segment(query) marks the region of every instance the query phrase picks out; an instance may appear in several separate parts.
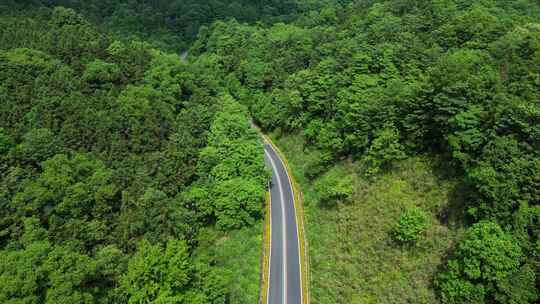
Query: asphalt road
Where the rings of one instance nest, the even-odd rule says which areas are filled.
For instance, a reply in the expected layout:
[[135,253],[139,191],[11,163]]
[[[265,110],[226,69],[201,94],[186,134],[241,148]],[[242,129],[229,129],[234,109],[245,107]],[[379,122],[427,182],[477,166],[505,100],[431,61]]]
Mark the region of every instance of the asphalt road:
[[266,163],[273,173],[270,191],[270,215],[271,230],[270,261],[269,265],[270,271],[268,298],[268,304],[302,304],[299,245],[298,232],[294,203],[294,197],[291,184],[284,165],[278,154],[270,145],[265,144],[265,159]]

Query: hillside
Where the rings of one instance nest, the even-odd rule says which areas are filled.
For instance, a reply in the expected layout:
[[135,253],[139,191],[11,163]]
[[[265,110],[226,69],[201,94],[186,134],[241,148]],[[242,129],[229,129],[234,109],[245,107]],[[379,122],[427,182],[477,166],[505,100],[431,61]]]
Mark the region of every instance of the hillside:
[[127,41],[134,39],[144,40],[161,49],[178,52],[189,47],[195,39],[200,28],[210,25],[213,21],[232,19],[252,24],[259,22],[270,24],[281,21],[286,22],[291,20],[300,12],[316,5],[316,1],[307,6],[294,0],[276,0],[254,1],[240,0],[234,1],[212,0],[183,0],[169,1],[159,0],[147,1],[119,0],[52,0],[47,1],[41,0],[20,1],[4,0],[2,5],[9,10],[31,11],[44,10],[60,6],[71,8],[84,15],[86,19],[103,30],[113,34],[115,38]]
[[[0,265],[0,303],[253,303],[258,297],[264,199],[269,179],[260,138],[249,124],[253,121],[285,151],[303,193],[310,263],[310,290],[312,303],[370,303],[517,304],[538,303],[540,296],[540,2],[532,0],[509,1],[499,0],[395,0],[343,1],[339,0],[203,1],[5,1],[0,4]],[[177,54],[188,47],[190,56],[185,61]]]
[[[187,63],[177,55],[164,53],[143,42],[122,42],[98,30],[74,10],[59,7],[45,11],[9,11],[0,18],[0,197],[0,303],[229,303],[252,303],[258,296],[258,286],[263,206],[268,175],[263,163],[263,151],[257,133],[251,129],[247,109],[232,97],[226,85],[225,76],[214,68],[215,63],[210,57]],[[241,267],[231,258],[242,245],[247,257]],[[237,281],[239,268],[247,280]]]
[[[191,54],[217,58],[225,72],[235,79],[235,95],[248,106],[255,121],[265,130],[287,139],[282,146],[302,169],[297,174],[303,180],[309,208],[308,220],[312,271],[312,299],[319,303],[434,303],[533,303],[538,299],[539,267],[540,195],[539,191],[540,148],[540,6],[534,1],[406,1],[358,1],[343,5],[332,5],[304,15],[292,23],[256,28],[233,22],[215,22],[208,33],[200,33]],[[450,175],[449,181],[434,176],[422,155],[437,160]],[[449,194],[457,191],[459,200],[451,204]],[[426,244],[431,244],[433,252],[425,253]],[[457,226],[448,226],[451,217]],[[453,191],[451,184],[461,185]],[[318,188],[318,196],[310,196]]]
[[[463,205],[459,180],[444,173],[444,169],[437,166],[438,161],[424,155],[397,162],[392,170],[383,173],[372,180],[365,180],[357,175],[361,164],[350,160],[340,162],[319,178],[312,182],[306,176],[307,166],[303,160],[311,156],[303,150],[302,139],[297,136],[280,136],[279,144],[283,147],[293,168],[296,180],[300,181],[304,199],[311,266],[312,302],[321,303],[438,303],[438,298],[431,281],[446,256],[463,232],[462,214],[456,212],[448,218],[443,217],[450,210],[458,210]],[[396,243],[392,230],[404,211],[412,209],[425,210],[429,225],[415,245]],[[343,193],[350,193],[350,196],[329,200],[332,189],[341,189]]]

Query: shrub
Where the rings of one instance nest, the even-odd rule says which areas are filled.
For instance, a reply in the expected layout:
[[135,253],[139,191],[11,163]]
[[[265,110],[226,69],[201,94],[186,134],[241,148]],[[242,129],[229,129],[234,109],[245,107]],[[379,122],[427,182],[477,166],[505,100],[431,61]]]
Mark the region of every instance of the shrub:
[[328,169],[332,161],[332,155],[328,152],[323,152],[319,150],[316,150],[306,155],[309,155],[305,160],[305,172],[306,176],[310,179],[314,179]]
[[351,200],[354,190],[353,185],[352,176],[346,174],[337,170],[332,170],[320,178],[315,182],[314,188],[322,204],[328,204],[326,205],[334,204],[337,202],[347,202]]
[[417,243],[420,239],[422,235],[429,226],[430,222],[429,217],[425,212],[418,208],[412,208],[405,211],[400,217],[397,223],[393,229],[393,236],[396,241],[402,244],[413,244]]

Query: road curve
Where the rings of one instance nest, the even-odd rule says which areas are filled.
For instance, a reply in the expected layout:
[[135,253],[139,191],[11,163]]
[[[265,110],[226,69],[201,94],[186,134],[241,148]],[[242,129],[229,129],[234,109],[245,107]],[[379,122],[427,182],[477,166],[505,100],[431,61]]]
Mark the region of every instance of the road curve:
[[279,155],[270,144],[264,144],[265,156],[265,161],[267,165],[272,171],[272,180],[270,188],[270,222],[271,230],[270,235],[269,280],[267,304],[302,304],[300,250],[298,232],[298,227],[292,185],[284,164]]

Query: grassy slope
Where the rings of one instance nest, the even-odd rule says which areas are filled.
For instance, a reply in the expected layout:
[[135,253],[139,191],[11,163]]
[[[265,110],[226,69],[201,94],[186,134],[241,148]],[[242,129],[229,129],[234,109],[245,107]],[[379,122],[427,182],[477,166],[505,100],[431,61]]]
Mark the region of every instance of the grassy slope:
[[[430,165],[430,161],[423,157],[412,158],[398,164],[394,170],[381,174],[376,180],[369,182],[358,176],[356,163],[347,161],[332,168],[354,176],[355,192],[353,203],[332,208],[319,207],[317,197],[310,182],[303,175],[303,170],[305,154],[302,139],[296,136],[279,137],[276,142],[287,156],[304,195],[311,270],[311,284],[312,302],[322,304],[347,303],[438,303],[431,285],[434,272],[460,233],[459,225],[450,218],[450,224],[443,225],[437,217],[450,207],[460,203],[456,181],[437,177],[436,171]],[[417,248],[405,248],[394,244],[388,234],[402,212],[407,206],[417,206],[431,213],[433,225],[427,232],[426,238],[418,244]]]

